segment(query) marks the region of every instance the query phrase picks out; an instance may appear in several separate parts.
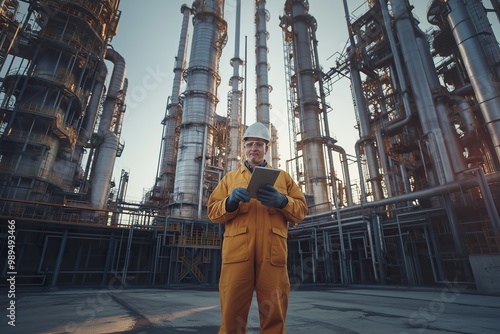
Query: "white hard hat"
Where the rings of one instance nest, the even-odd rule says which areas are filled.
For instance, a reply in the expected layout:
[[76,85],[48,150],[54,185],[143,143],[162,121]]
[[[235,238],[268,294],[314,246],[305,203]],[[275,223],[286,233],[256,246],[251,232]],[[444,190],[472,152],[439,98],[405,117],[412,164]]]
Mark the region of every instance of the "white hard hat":
[[243,136],[244,141],[245,140],[250,137],[259,138],[264,140],[268,142],[270,142],[270,136],[268,128],[263,124],[259,122],[256,122],[248,127],[245,132]]

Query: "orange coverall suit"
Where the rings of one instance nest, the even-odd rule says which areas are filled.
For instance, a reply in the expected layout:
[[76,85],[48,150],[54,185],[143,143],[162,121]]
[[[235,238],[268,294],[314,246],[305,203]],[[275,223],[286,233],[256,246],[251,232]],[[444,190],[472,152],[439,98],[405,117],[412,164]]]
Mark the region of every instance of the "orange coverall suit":
[[221,312],[222,316],[219,334],[246,333],[248,315],[255,288],[259,308],[261,333],[272,334],[286,334],[285,323],[290,286],[287,268],[287,242],[288,222],[297,223],[304,219],[307,211],[307,205],[303,193],[288,173],[284,171],[280,172],[274,186],[279,192],[287,196],[288,204],[282,209],[265,206],[253,197],[248,203],[240,202],[235,212],[227,212],[225,204],[226,200],[233,190],[238,187],[246,188],[252,173],[244,166],[227,173],[210,196],[208,204],[208,218],[215,223],[226,223],[222,251],[222,264],[219,287]]

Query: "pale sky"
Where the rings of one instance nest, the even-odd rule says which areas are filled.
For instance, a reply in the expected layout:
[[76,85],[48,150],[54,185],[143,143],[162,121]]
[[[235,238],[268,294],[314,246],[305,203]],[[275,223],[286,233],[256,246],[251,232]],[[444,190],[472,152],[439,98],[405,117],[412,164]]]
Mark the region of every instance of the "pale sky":
[[[162,128],[161,122],[165,114],[167,99],[172,90],[174,62],[177,52],[183,15],[179,12],[182,4],[191,5],[193,1],[170,0],[121,0],[120,8],[122,12],[117,34],[110,45],[125,58],[127,65],[126,75],[128,79],[127,111],[124,120],[121,141],[126,143],[122,157],[117,158],[113,177],[118,185],[121,169],[130,173],[127,201],[140,201],[144,193],[154,185],[160,151]],[[284,69],[282,32],[279,26],[279,16],[283,15],[284,0],[267,0],[267,8],[271,16],[266,25],[270,35],[268,61],[270,65],[269,84],[274,88],[269,97],[272,108],[270,112],[271,122],[278,128],[281,168],[285,170],[285,160],[290,157],[288,140],[286,90]],[[317,37],[320,62],[324,72],[334,66],[339,53],[344,49],[348,36],[342,0],[309,0],[309,12],[318,21]],[[326,99],[333,109],[329,116],[329,124],[331,133],[348,154],[354,155],[354,145],[358,136],[348,79],[342,79],[333,86],[333,93]],[[245,35],[247,37],[247,125],[255,122],[255,51],[254,0],[242,0],[240,58],[245,59]],[[228,24],[228,41],[222,52],[220,67],[221,84],[218,88],[219,101],[216,114],[227,115],[227,97],[230,90],[229,79],[234,72],[229,60],[234,57],[235,23],[236,0],[226,0],[224,18]],[[415,12],[425,26],[420,28],[425,31],[426,23],[425,12],[428,0],[414,0]],[[349,0],[350,12],[354,11],[365,0]],[[189,34],[193,35],[193,28],[190,23]],[[108,63],[110,74],[113,65]],[[488,0],[484,5],[492,7]],[[359,179],[355,173],[351,178]],[[494,20],[496,16],[490,16],[490,20]],[[243,67],[240,75],[244,76]]]

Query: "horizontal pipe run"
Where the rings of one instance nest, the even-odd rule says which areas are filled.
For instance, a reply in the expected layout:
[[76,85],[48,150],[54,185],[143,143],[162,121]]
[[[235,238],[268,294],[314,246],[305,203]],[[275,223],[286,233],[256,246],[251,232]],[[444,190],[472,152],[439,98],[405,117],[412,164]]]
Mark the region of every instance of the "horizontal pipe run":
[[[306,220],[328,217],[330,217],[338,211],[340,213],[347,213],[357,211],[362,211],[373,208],[397,203],[401,202],[405,202],[421,198],[427,198],[474,187],[479,185],[476,179],[471,178],[452,182],[447,184],[437,186],[401,195],[372,202],[366,202],[360,205],[351,206],[313,215],[306,216]],[[500,182],[500,172],[488,174],[485,175],[487,183]]]

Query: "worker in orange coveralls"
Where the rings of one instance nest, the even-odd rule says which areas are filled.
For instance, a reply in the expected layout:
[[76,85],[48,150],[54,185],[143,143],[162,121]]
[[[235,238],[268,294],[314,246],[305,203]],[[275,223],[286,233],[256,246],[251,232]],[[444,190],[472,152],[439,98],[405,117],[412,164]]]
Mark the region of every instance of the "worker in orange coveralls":
[[215,223],[226,223],[222,251],[222,264],[219,287],[220,301],[222,319],[219,334],[247,333],[248,316],[255,288],[256,292],[260,319],[260,333],[271,334],[286,334],[285,324],[290,286],[287,268],[287,243],[288,221],[295,224],[303,220],[307,211],[306,199],[300,189],[287,172],[281,171],[274,185],[268,184],[259,188],[256,199],[250,197],[246,188],[255,166],[272,167],[264,160],[270,140],[269,131],[263,124],[257,122],[248,127],[244,135],[245,163],[239,168],[226,174],[210,196],[208,204],[208,218]]

